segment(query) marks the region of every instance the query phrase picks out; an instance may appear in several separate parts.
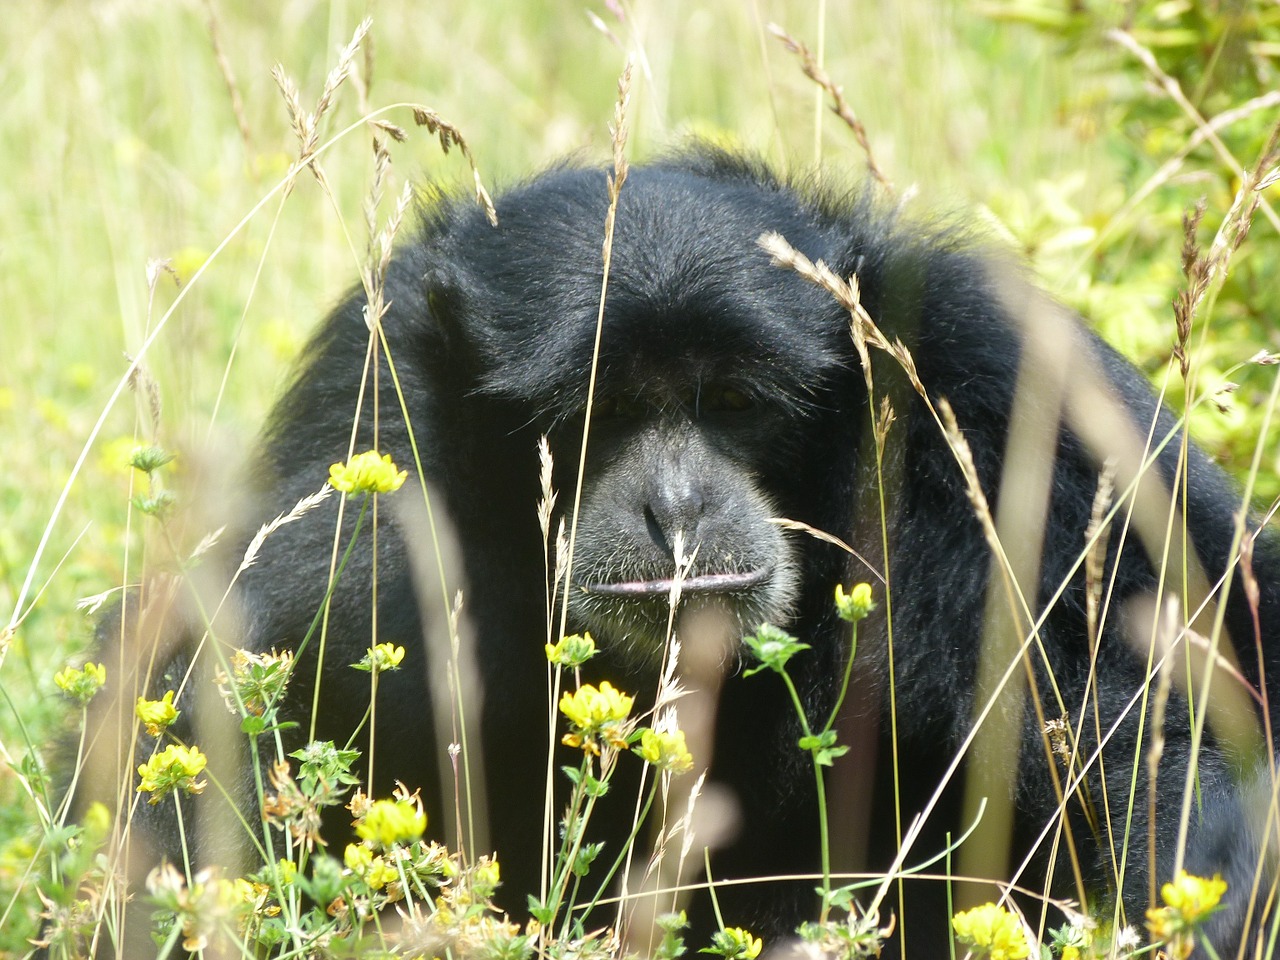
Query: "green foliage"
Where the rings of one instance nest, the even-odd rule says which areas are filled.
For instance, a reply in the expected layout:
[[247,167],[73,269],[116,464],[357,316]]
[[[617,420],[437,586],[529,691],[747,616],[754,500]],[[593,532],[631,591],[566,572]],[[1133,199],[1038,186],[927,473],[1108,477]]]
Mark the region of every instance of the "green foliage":
[[[54,689],[85,702],[100,685],[100,664],[57,672],[82,655],[93,630],[74,602],[120,583],[120,569],[185,569],[204,530],[175,527],[175,490],[193,481],[210,438],[250,436],[307,329],[361,266],[349,240],[368,188],[368,138],[352,135],[333,147],[328,196],[304,177],[290,201],[236,235],[237,223],[281,179],[297,149],[267,68],[278,60],[315,92],[354,25],[348,4],[304,4],[265,26],[257,4],[228,0],[203,7],[17,4],[0,23],[6,109],[0,119],[0,158],[10,189],[0,194],[7,241],[0,249],[0,338],[6,349],[0,416],[9,464],[0,480],[0,602],[13,614],[0,630],[0,741],[13,775],[0,781],[0,957],[21,956],[41,930],[68,954],[99,922],[82,892],[104,888],[106,827],[96,808],[77,826],[51,803],[46,756],[71,707]],[[1214,455],[1243,478],[1262,449],[1253,489],[1261,505],[1280,495],[1280,459],[1263,431],[1276,371],[1249,359],[1280,347],[1276,187],[1264,189],[1258,225],[1227,251],[1185,333],[1190,365],[1183,376],[1171,300],[1191,283],[1182,271],[1185,216],[1204,198],[1193,246],[1208,252],[1249,174],[1265,157],[1277,106],[1280,8],[1268,2],[1119,4],[1097,0],[1022,0],[945,10],[931,0],[906,0],[885,18],[854,6],[762,4],[761,18],[781,20],[798,37],[826,36],[825,66],[856,106],[896,181],[979,206],[989,230],[1028,258],[1041,277],[1147,371]],[[862,165],[847,131],[814,107],[815,91],[763,36],[751,5],[732,2],[647,8],[644,30],[597,7],[606,29],[544,0],[520,4],[455,2],[378,5],[376,68],[328,120],[331,133],[378,104],[425,99],[465,127],[487,177],[506,181],[585,145],[600,154],[622,45],[645,55],[632,142],[640,156],[689,131],[731,139],[788,169],[820,164],[833,180]],[[296,826],[296,859],[267,864],[239,885],[173,873],[157,877],[150,896],[164,909],[155,933],[174,955],[216,928],[268,952],[302,951],[301,939],[334,956],[372,956],[376,912],[404,894],[432,913],[423,936],[500,960],[526,960],[534,945],[489,909],[497,867],[403,835],[344,860],[308,847],[319,809],[341,805],[356,784],[354,751],[312,742],[275,787],[280,837]],[[605,955],[569,917],[584,878],[606,887],[622,855],[584,839],[592,803],[614,802],[601,758],[584,751],[580,765],[563,768],[574,791],[555,865],[552,900],[534,915],[580,937],[575,956]],[[268,747],[290,662],[253,654],[231,664],[223,684],[247,734]],[[886,935],[876,916],[859,915],[851,887],[821,887],[823,918],[803,935],[832,954],[858,957]],[[578,744],[640,757],[678,773],[688,753],[673,732],[636,729],[580,735]],[[455,182],[467,176],[427,138],[412,139],[395,154],[399,171]],[[780,674],[805,643],[766,629],[753,637],[762,666]],[[814,733],[803,719],[816,777],[842,754],[831,721]],[[660,958],[684,955],[683,916],[660,919]],[[760,947],[747,931],[725,932],[714,953],[744,957]],[[548,655],[571,669],[595,651],[588,636]],[[1104,950],[1071,926],[1054,935],[1055,949]],[[394,669],[395,649],[370,652],[369,670]],[[131,510],[163,520],[163,535],[144,534]],[[240,468],[238,438],[222,459]]]
[[[1101,187],[1083,170],[1036,183],[1030,198],[1024,190],[1003,191],[989,202],[1000,222],[1060,293],[1093,320],[1103,335],[1146,370],[1174,408],[1188,412],[1195,437],[1232,472],[1245,476],[1260,442],[1269,415],[1274,369],[1249,362],[1261,349],[1276,351],[1280,293],[1272,277],[1280,255],[1280,219],[1270,207],[1280,195],[1274,187],[1261,192],[1259,221],[1216,279],[1188,334],[1193,366],[1185,379],[1174,361],[1175,332],[1170,300],[1188,281],[1180,270],[1185,218],[1203,201],[1207,213],[1193,234],[1201,251],[1210,249],[1249,173],[1269,174],[1277,162],[1270,141],[1280,100],[1280,9],[1262,2],[1220,3],[1204,0],[1143,4],[1043,2],[1017,0],[988,8],[994,20],[1027,24],[1053,41],[1058,53],[1080,68],[1075,92],[1068,91],[1063,105],[1111,160],[1117,178]],[[1262,459],[1253,489],[1261,506],[1280,496],[1280,460],[1274,452]]]

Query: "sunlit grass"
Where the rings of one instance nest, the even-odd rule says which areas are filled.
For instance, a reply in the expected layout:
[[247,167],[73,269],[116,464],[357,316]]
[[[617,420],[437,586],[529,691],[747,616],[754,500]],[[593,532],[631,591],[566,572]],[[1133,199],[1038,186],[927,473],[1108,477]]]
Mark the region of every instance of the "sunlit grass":
[[[93,621],[75,608],[76,600],[138,575],[138,557],[167,562],[128,509],[144,482],[126,463],[136,445],[158,438],[181,453],[173,474],[194,481],[209,446],[223,459],[242,454],[311,326],[362,271],[349,239],[375,167],[365,137],[348,137],[326,159],[330,193],[304,175],[277,217],[259,216],[211,263],[144,361],[149,386],[122,394],[53,525],[54,506],[104,405],[158,319],[237,224],[286,173],[297,147],[269,69],[282,61],[303,90],[316,91],[364,10],[345,2],[283,4],[276,17],[240,0],[212,5],[20,4],[0,18],[2,221],[0,426],[7,462],[0,484],[0,608],[15,621],[0,668],[0,745],[13,765],[51,740],[69,715],[53,681],[57,671],[89,646]],[[1120,163],[1102,146],[1092,102],[1102,96],[1085,64],[1054,56],[1056,44],[1023,27],[918,0],[879,15],[855,5],[819,4],[628,4],[625,22],[598,8],[606,33],[580,12],[548,3],[380,4],[369,59],[356,65],[360,88],[333,108],[332,129],[350,123],[370,104],[422,102],[461,125],[487,178],[505,184],[575,150],[602,159],[623,46],[638,52],[631,129],[631,156],[643,159],[690,132],[728,138],[793,169],[813,166],[818,142],[827,177],[857,176],[864,164],[849,132],[821,106],[821,96],[764,27],[775,20],[816,48],[821,33],[826,69],[856,106],[877,156],[901,190],[917,184],[930,203],[987,205],[994,224],[1030,253],[1058,291],[1097,308],[1109,329],[1148,349],[1169,330],[1131,322],[1117,304],[1164,297],[1176,279],[1176,258],[1136,264],[1144,287],[1101,288],[1080,261],[1072,230],[1097,224],[1124,199]],[[33,806],[15,778],[0,776],[0,890],[16,889],[31,857]],[[465,162],[441,156],[430,136],[391,147],[399,176],[469,183]],[[217,63],[207,21],[212,8],[226,67]],[[22,925],[3,923],[0,950],[20,948],[6,939]],[[241,116],[233,108],[227,67],[243,100]],[[154,260],[168,260],[170,269],[147,273]]]

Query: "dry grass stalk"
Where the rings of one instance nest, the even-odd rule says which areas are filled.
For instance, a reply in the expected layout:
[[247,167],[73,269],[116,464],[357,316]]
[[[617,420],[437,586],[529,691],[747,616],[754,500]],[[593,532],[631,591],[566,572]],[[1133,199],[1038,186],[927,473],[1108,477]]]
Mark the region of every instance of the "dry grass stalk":
[[856,558],[865,568],[867,572],[883,584],[884,576],[872,562],[840,538],[803,522],[785,518],[770,518],[767,522],[778,525],[784,529],[804,533],[820,541],[831,544],[848,554]]
[[216,13],[212,0],[205,0],[206,20],[207,28],[216,63],[229,93],[232,109],[247,157],[252,157],[254,153],[250,128],[237,82],[230,62],[226,55],[220,39],[220,30]]
[[[152,436],[158,436],[161,432],[163,409],[159,385],[143,361],[139,359],[127,379],[129,388],[144,399],[150,423]],[[133,358],[126,355],[127,360],[133,363]]]
[[[565,577],[567,583],[571,577],[572,566],[587,454],[590,423],[593,409],[612,257],[612,250],[617,210],[621,189],[627,177],[628,167],[625,149],[628,133],[626,111],[630,98],[630,87],[633,62],[628,58],[618,83],[618,93],[610,129],[613,146],[614,169],[607,179],[609,202],[606,214],[602,247],[602,275],[586,400],[586,422],[584,426],[574,489],[574,498],[569,529]],[[562,603],[558,633],[563,634],[567,628],[568,610],[567,590]]]
[[318,132],[319,122],[328,111],[337,92],[350,75],[355,56],[372,25],[372,19],[367,17],[357,25],[351,40],[339,55],[337,63],[327,76],[325,84],[315,110],[308,119],[308,138],[303,144],[303,155],[310,155],[318,145]]
[[[315,155],[320,145],[319,135],[320,123],[331,107],[337,92],[350,75],[355,55],[372,24],[371,18],[365,18],[357,27],[352,39],[340,53],[337,64],[329,73],[315,110],[309,113],[303,109],[298,89],[281,64],[276,64],[272,69],[271,74],[282,94],[299,147],[299,162],[308,166],[326,193],[332,193],[322,168],[315,161]],[[286,194],[292,187],[291,181],[286,190]]]
[[204,535],[191,551],[188,556],[188,563],[197,561],[202,557],[218,543],[226,529],[225,524],[212,531]]
[[485,211],[489,222],[496,227],[498,220],[496,212],[491,196],[483,184],[473,155],[459,129],[442,118],[439,114],[421,105],[413,105],[413,114],[416,125],[425,127],[429,132],[437,135],[443,153],[447,154],[452,147],[456,146],[467,161],[472,172],[476,199]]
[[[1108,459],[1101,471],[1085,535],[1085,585],[1086,627],[1090,653],[1090,675],[1086,688],[1092,692],[1092,711],[1087,704],[1079,704],[1079,721],[1076,727],[1072,766],[1073,776],[1078,784],[1077,793],[1085,800],[1089,799],[1079,749],[1083,736],[1083,725],[1087,716],[1092,714],[1095,742],[1103,743],[1102,720],[1095,679],[1102,617],[1104,583],[1106,579],[1105,564],[1111,529],[1111,511],[1114,500],[1116,463]],[[1114,859],[1115,844],[1112,837],[1108,795],[1104,788],[1101,799],[1103,807],[1102,815],[1094,820],[1103,824],[1107,832],[1115,870],[1118,876],[1118,865]],[[1099,752],[1097,759],[1100,781],[1105,784],[1103,757]]]
[[768,30],[783,43],[786,48],[800,59],[802,69],[806,76],[824,90],[832,99],[831,110],[849,127],[866,158],[867,168],[872,177],[893,194],[894,186],[878,165],[875,160],[864,125],[857,117],[844,96],[842,87],[834,82],[804,43],[792,37],[777,23],[769,23]]
[[413,197],[412,186],[406,181],[394,208],[385,225],[379,230],[377,226],[377,210],[381,203],[383,182],[390,167],[390,158],[382,138],[374,136],[375,168],[374,177],[364,208],[368,240],[366,260],[361,269],[361,280],[366,292],[366,304],[363,310],[364,320],[370,332],[377,329],[390,306],[385,300],[385,286],[396,238]]
[[1164,616],[1159,619],[1152,638],[1152,645],[1160,654],[1159,678],[1152,706],[1150,744],[1146,758],[1148,778],[1147,814],[1148,834],[1148,903],[1153,908],[1160,904],[1156,897],[1159,874],[1156,860],[1157,840],[1157,825],[1156,808],[1159,765],[1163,755],[1165,743],[1164,727],[1166,710],[1173,682],[1173,657],[1168,655],[1179,630],[1179,611],[1176,597],[1167,597]]
[[[1255,193],[1253,187],[1261,178],[1251,174],[1232,154],[1213,128],[1186,96],[1177,80],[1162,70],[1152,52],[1141,44],[1128,32],[1117,29],[1107,31],[1107,36],[1131,52],[1147,69],[1174,103],[1194,122],[1198,130],[1202,131],[1222,163],[1243,181],[1241,192]],[[1259,197],[1254,197],[1254,204],[1261,203],[1264,214],[1276,229],[1280,231],[1280,218],[1270,204]],[[1267,164],[1263,169],[1269,168],[1271,164]]]
[[1182,269],[1187,281],[1186,286],[1177,293],[1173,302],[1175,320],[1176,338],[1173,355],[1179,362],[1181,374],[1184,380],[1188,377],[1190,364],[1187,347],[1192,325],[1192,317],[1196,306],[1205,295],[1211,278],[1211,268],[1208,258],[1203,255],[1196,240],[1196,233],[1205,213],[1207,205],[1205,198],[1201,198],[1192,212],[1183,214],[1183,230],[1184,238],[1181,257]]
[[544,541],[550,541],[550,520],[553,513],[557,495],[552,484],[553,468],[553,460],[546,435],[539,437],[537,448],[539,463],[539,482],[541,495],[537,507],[539,525]]
[[324,502],[333,493],[333,489],[327,482],[321,489],[299,500],[291,510],[278,516],[259,528],[246,549],[243,558],[232,579],[233,584],[238,575],[253,565],[266,539],[278,529],[301,518]]
[[[1085,249],[1084,258],[1092,257],[1108,237],[1129,221],[1155,191],[1172,180],[1182,168],[1188,157],[1212,135],[1259,112],[1271,111],[1280,106],[1280,91],[1272,91],[1219,114],[1208,120],[1205,125],[1194,130],[1183,145],[1134,191],[1125,200],[1121,207],[1112,214],[1094,242]],[[1262,190],[1269,186],[1269,176],[1260,181],[1255,189]],[[1072,269],[1072,274],[1084,268],[1085,259],[1081,259]]]

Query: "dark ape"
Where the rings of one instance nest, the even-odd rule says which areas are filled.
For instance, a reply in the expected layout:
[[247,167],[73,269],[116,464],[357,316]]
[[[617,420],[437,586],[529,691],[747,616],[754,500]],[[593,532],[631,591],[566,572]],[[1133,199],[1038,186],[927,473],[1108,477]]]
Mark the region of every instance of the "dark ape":
[[[1148,490],[1177,484],[1177,435],[1136,486],[1143,440],[1153,424],[1157,447],[1174,429],[1135,370],[1082,329],[957,241],[899,224],[864,199],[810,195],[739,159],[704,152],[633,170],[621,193],[604,316],[570,595],[570,628],[591,630],[606,650],[597,674],[634,689],[651,681],[666,631],[677,543],[693,555],[682,608],[728,611],[736,635],[771,620],[813,646],[792,664],[811,717],[830,711],[848,645],[831,603],[833,585],[877,576],[834,544],[770,521],[782,517],[840,537],[889,576],[892,589],[892,673],[903,822],[923,808],[972,727],[993,557],[957,462],[935,418],[896,362],[873,355],[875,388],[894,404],[883,460],[888,538],[882,541],[872,410],[847,311],[826,291],[772,262],[756,241],[768,230],[861,285],[862,304],[886,335],[907,345],[929,397],[948,399],[997,518],[1029,490],[1043,492],[1031,561],[1015,568],[1038,628],[1029,656],[1037,682],[1011,719],[1022,745],[1005,744],[1016,811],[1014,863],[1030,851],[1034,868],[1020,882],[1074,895],[1071,869],[1049,856],[1054,824],[1066,819],[1085,885],[1102,901],[1116,890],[1112,853],[1127,843],[1123,896],[1130,922],[1140,922],[1148,888],[1147,640],[1144,600],[1157,596],[1164,562],[1212,585],[1231,567],[1236,492],[1200,452],[1189,454],[1183,508],[1191,559],[1161,561]],[[391,264],[385,332],[425,475],[461,555],[466,601],[484,693],[481,720],[491,846],[500,852],[512,910],[536,887],[546,763],[546,555],[534,508],[539,496],[537,438],[551,438],[561,515],[572,505],[601,292],[605,172],[567,167],[537,177],[499,200],[497,228],[465,203],[441,202]],[[819,863],[813,782],[795,745],[800,726],[776,676],[726,679],[717,712],[711,776],[734,794],[740,829],[712,861],[716,879],[816,872]],[[424,516],[386,503],[377,537],[377,637],[409,646],[407,668],[385,677],[378,701],[374,792],[386,795],[394,779],[428,787],[434,823],[448,821],[439,746],[454,735],[436,721],[441,688],[427,652],[446,630]],[[268,428],[250,531],[317,488],[329,464],[346,457],[368,335],[358,295],[327,320]],[[237,588],[242,644],[259,651],[296,645],[321,607],[332,554],[333,502],[273,534]],[[895,855],[888,642],[882,614],[859,650],[858,693],[841,729],[879,730],[835,777],[866,787],[862,813],[832,813],[862,823],[861,867],[885,870]],[[1258,852],[1247,829],[1254,815],[1233,783],[1228,749],[1208,735],[1197,757],[1202,800],[1193,810],[1187,868],[1228,877],[1232,907],[1218,923],[1218,950],[1236,949]],[[372,642],[372,539],[363,535],[332,599],[316,735],[343,743],[364,715],[366,680],[348,669]],[[1166,710],[1154,829],[1159,879],[1172,873],[1191,743],[1188,703],[1175,687]],[[1225,623],[1245,677],[1278,676],[1276,558],[1260,540],[1252,561],[1261,586],[1259,642],[1242,589],[1225,601]],[[813,882],[726,888],[720,897],[727,921],[777,933],[814,914]],[[356,449],[375,445],[407,468],[416,462],[386,362],[363,404]],[[1114,516],[1101,539],[1106,607],[1093,644],[1082,559],[1104,457],[1118,455]],[[945,937],[944,885],[920,880],[908,890],[908,936],[918,947]],[[1081,732],[1082,786],[1071,791],[1067,767],[1047,758],[1042,722],[1063,716]],[[907,862],[916,864],[962,830],[959,789],[947,789]],[[288,710],[307,729],[315,682],[314,648],[300,663]],[[1040,445],[1007,453],[1008,438],[1023,428]],[[195,844],[210,859],[225,852],[208,829]],[[1108,449],[1108,437],[1133,435],[1139,449]],[[155,822],[152,833],[170,851],[169,826]]]

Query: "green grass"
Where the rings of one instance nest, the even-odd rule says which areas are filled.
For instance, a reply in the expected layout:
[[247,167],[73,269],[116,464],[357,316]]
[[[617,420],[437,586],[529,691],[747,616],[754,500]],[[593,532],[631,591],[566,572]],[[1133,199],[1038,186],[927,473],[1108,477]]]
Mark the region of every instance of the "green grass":
[[[818,92],[764,26],[773,20],[817,50],[868,130],[877,159],[900,189],[916,185],[918,208],[968,212],[1029,255],[1047,285],[1097,319],[1106,334],[1156,373],[1173,338],[1169,301],[1178,288],[1179,215],[1205,193],[1214,226],[1231,204],[1232,172],[1204,147],[1124,220],[1114,219],[1148,176],[1187,141],[1186,117],[1143,87],[1144,72],[1094,24],[1037,31],[1025,23],[1030,4],[1011,4],[1006,19],[922,0],[886,5],[658,1],[625,5],[626,21],[593,5],[614,36],[608,38],[573,5],[448,0],[437,3],[384,2],[373,7],[372,73],[358,60],[368,108],[409,100],[427,105],[462,129],[487,184],[501,186],[572,152],[604,160],[622,45],[639,53],[631,113],[633,161],[652,156],[689,133],[728,139],[781,165],[843,180],[860,176],[864,161],[848,129],[817,104]],[[239,119],[212,46],[207,4],[13,4],[0,19],[0,224],[0,345],[0,425],[7,466],[0,474],[0,621],[13,627],[0,664],[0,749],[9,764],[45,747],[69,721],[69,709],[52,684],[53,672],[88,648],[93,625],[74,602],[118,584],[144,548],[124,457],[137,438],[156,435],[146,401],[127,391],[106,407],[130,361],[178,293],[169,275],[148,292],[147,262],[167,258],[184,284],[280,179],[297,147],[269,68],[278,61],[295,80],[309,109],[366,6],[350,2],[214,3],[216,32],[244,106]],[[306,175],[283,207],[269,202],[220,252],[143,358],[162,404],[158,440],[185,453],[180,467],[194,476],[208,448],[224,459],[243,455],[305,334],[358,275],[361,211],[373,165],[365,133],[341,140],[325,160],[333,201]],[[1263,221],[1212,306],[1215,325],[1199,355],[1208,387],[1268,341],[1276,233]],[[19,889],[18,915],[32,903],[23,872],[30,861],[34,811],[17,776],[0,768],[0,912]],[[1258,422],[1248,396],[1270,382],[1243,378],[1243,403],[1197,415],[1198,432],[1234,469],[1246,469]],[[466,183],[466,164],[419,130],[391,150],[398,177]],[[1239,79],[1215,85],[1182,47],[1155,47],[1167,69],[1177,67],[1207,114],[1241,103],[1255,89]],[[356,120],[365,108],[350,85],[326,121],[330,133]],[[0,924],[0,957],[22,955],[22,921]],[[1247,164],[1263,126],[1248,121],[1230,145]],[[1273,460],[1265,461],[1259,487],[1265,497],[1280,491]],[[1260,68],[1251,83],[1264,90],[1271,78]],[[92,448],[84,447],[100,416],[104,424]],[[387,117],[409,128],[407,110]],[[60,500],[81,454],[84,464]]]

